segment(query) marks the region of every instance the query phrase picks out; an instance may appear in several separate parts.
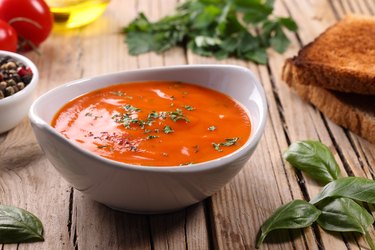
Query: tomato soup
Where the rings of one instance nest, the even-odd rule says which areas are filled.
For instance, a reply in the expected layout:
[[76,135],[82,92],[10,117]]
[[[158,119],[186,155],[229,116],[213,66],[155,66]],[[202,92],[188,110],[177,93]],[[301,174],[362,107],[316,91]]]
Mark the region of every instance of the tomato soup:
[[250,136],[251,124],[248,114],[234,99],[222,93],[203,87],[191,84],[178,82],[137,82],[115,85],[97,90],[83,95],[69,102],[61,108],[52,120],[51,125],[67,138],[98,155],[117,161],[131,164],[147,166],[179,166],[193,164],[212,160],[231,153],[240,148]]

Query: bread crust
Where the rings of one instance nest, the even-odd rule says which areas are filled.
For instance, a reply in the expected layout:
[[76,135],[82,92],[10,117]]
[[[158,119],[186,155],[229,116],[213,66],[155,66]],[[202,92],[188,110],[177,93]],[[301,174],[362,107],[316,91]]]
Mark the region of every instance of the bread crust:
[[310,102],[330,119],[337,124],[346,128],[373,143],[375,143],[375,96],[343,93],[338,92],[319,87],[317,83],[310,82],[310,85],[300,82],[301,77],[298,75],[302,74],[299,68],[294,65],[294,61],[292,59],[288,59],[284,65],[282,72],[282,79],[305,100]]
[[312,42],[301,49],[296,57],[293,58],[293,64],[297,67],[299,72],[298,76],[300,84],[312,84],[318,86],[343,92],[357,93],[371,95],[375,95],[375,17],[357,16],[348,16],[329,28]]

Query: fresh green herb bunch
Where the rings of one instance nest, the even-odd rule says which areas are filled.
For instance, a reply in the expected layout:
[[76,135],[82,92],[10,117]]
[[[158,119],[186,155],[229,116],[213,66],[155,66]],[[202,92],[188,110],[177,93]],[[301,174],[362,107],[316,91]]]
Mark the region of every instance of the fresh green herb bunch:
[[375,180],[358,177],[339,177],[340,173],[338,165],[328,147],[317,141],[300,141],[290,145],[289,149],[283,155],[286,160],[293,166],[300,170],[305,172],[316,181],[325,185],[321,192],[309,202],[301,200],[294,200],[280,207],[266,220],[262,226],[255,246],[259,247],[269,232],[278,229],[293,229],[304,228],[309,226],[316,222],[319,226],[328,231],[343,232],[357,232],[363,234],[371,250],[375,250],[375,245],[368,231],[374,223],[374,219],[364,206],[365,203],[375,204]]
[[122,31],[127,35],[128,50],[131,55],[136,55],[152,51],[160,53],[176,46],[180,46],[191,49],[195,54],[223,59],[231,57],[252,61],[261,64],[267,64],[267,56],[266,49],[271,47],[280,53],[284,52],[290,43],[284,32],[285,28],[291,31],[297,31],[297,24],[290,18],[272,16],[274,0],[189,0],[178,6],[173,15],[167,16],[152,24],[142,12]]

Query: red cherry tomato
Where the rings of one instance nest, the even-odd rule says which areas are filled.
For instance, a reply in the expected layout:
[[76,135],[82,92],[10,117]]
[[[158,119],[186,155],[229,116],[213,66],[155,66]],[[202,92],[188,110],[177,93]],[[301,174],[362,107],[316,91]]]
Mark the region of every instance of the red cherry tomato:
[[30,42],[37,47],[41,43],[47,38],[51,31],[53,24],[53,18],[48,6],[43,0],[0,0],[0,19],[1,19],[9,23],[16,31],[20,39],[24,39]]
[[18,40],[17,38],[17,34],[13,27],[11,26],[7,23],[1,20],[0,21],[0,50],[5,50],[15,52],[17,48],[17,44]]

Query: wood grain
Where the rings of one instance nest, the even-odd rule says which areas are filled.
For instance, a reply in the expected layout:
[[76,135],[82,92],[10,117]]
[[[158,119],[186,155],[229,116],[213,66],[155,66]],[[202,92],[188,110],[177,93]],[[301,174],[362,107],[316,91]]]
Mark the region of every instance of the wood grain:
[[[280,55],[269,49],[269,64],[261,66],[233,59],[220,61],[195,55],[181,48],[175,48],[162,54],[149,53],[134,57],[128,55],[127,48],[120,30],[135,17],[140,10],[153,21],[172,12],[179,0],[112,0],[103,16],[98,20],[86,27],[62,33],[55,32],[40,48],[42,56],[26,53],[36,64],[40,72],[40,80],[36,96],[68,81],[116,71],[150,67],[187,64],[231,64],[240,65],[251,69],[263,85],[268,103],[268,120],[263,137],[256,151],[244,168],[231,182],[210,198],[195,205],[174,213],[161,215],[136,215],[115,211],[91,200],[65,182],[45,157],[33,135],[27,118],[18,126],[9,132],[0,135],[0,203],[13,205],[27,209],[35,214],[42,220],[45,230],[45,242],[3,245],[2,249],[217,249],[254,249],[256,237],[260,226],[277,207],[294,199],[311,199],[322,187],[293,168],[282,159],[282,154],[292,141],[307,139],[319,139],[331,148],[344,176],[359,176],[375,179],[375,146],[333,123],[311,105],[303,101],[281,81],[280,71],[285,59],[296,54],[301,47],[312,41],[323,31],[345,15],[350,13],[375,15],[375,2],[371,0],[275,0],[275,15],[291,16],[298,22],[299,30],[296,34],[287,33],[292,42],[286,53]],[[260,249],[369,249],[362,238],[352,234],[330,234],[315,226],[304,230],[282,231],[270,235]],[[373,227],[369,233],[375,239],[375,231]],[[375,217],[375,208],[370,205],[370,210]]]

